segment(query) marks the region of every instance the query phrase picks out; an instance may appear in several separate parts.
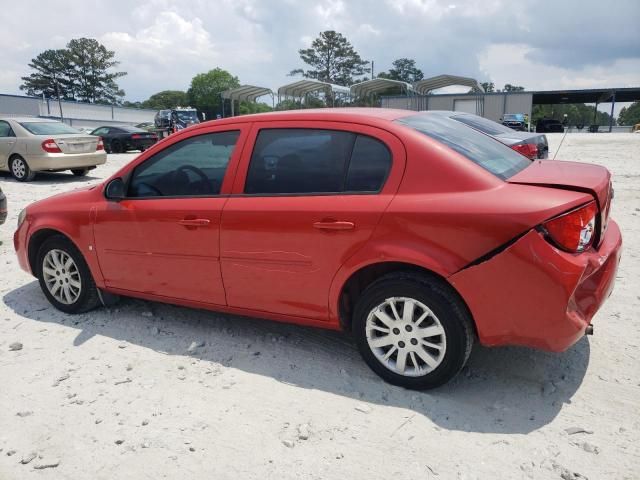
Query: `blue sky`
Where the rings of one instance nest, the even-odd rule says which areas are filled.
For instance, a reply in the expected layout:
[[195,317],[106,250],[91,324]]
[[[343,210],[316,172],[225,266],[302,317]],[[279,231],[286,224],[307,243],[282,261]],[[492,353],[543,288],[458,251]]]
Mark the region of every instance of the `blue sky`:
[[516,1],[355,0],[326,0],[306,1],[284,0],[151,0],[139,2],[129,0],[91,1],[50,0],[45,6],[41,1],[24,0],[4,4],[0,44],[7,46],[0,54],[0,93],[19,93],[20,77],[28,73],[28,61],[44,49],[63,47],[69,39],[82,36],[94,37],[115,51],[127,76],[120,80],[129,100],[144,100],[152,93],[166,89],[187,89],[191,78],[196,74],[220,66],[239,76],[241,82],[274,88],[293,80],[286,74],[294,68],[302,67],[297,51],[308,46],[321,30],[334,29],[346,35],[363,58],[375,61],[376,71],[388,69],[395,58],[412,57],[427,76],[447,73],[475,77],[482,81],[493,81],[499,89],[506,83],[523,85],[528,89],[619,87],[640,85],[640,0]]

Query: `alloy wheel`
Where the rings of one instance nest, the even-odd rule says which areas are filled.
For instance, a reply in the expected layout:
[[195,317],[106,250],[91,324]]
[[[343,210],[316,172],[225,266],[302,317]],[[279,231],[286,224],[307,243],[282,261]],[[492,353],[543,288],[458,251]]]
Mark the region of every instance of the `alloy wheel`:
[[50,294],[58,301],[66,305],[70,305],[77,301],[82,291],[82,284],[79,270],[73,258],[67,253],[62,250],[56,249],[52,249],[46,253],[43,260],[42,271],[44,282]]
[[20,178],[20,179],[26,176],[27,170],[27,169],[26,165],[22,159],[17,158],[12,161],[11,168],[13,174],[16,178]]
[[365,329],[367,342],[369,347],[379,362],[389,370],[399,375],[410,377],[420,377],[428,374],[437,368],[443,361],[446,351],[446,333],[441,323],[435,314],[423,303],[412,298],[404,297],[391,297],[372,309],[367,317]]

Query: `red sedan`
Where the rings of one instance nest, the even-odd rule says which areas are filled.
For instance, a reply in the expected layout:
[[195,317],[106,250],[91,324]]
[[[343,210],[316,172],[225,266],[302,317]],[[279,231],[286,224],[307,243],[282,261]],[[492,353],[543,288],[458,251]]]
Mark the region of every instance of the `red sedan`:
[[351,332],[367,364],[388,382],[411,388],[430,388],[448,381],[464,366],[476,338],[482,345],[525,345],[553,351],[564,351],[591,330],[591,320],[613,287],[621,250],[621,232],[609,215],[612,196],[610,173],[603,167],[572,162],[532,161],[488,136],[443,115],[383,109],[332,109],[317,111],[294,111],[231,118],[193,126],[153,146],[102,184],[36,202],[21,213],[14,241],[20,265],[39,279],[44,294],[55,307],[67,313],[84,312],[121,295]]

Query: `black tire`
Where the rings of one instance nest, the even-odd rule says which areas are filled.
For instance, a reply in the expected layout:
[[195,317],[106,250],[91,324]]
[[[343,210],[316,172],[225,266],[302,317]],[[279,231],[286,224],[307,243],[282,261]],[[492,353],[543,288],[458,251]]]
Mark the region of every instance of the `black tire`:
[[72,169],[71,172],[72,172],[74,176],[83,177],[81,176],[86,176],[90,170],[91,169],[85,168],[83,169]]
[[[354,311],[353,324],[353,335],[362,356],[370,368],[387,382],[410,389],[423,390],[437,387],[451,380],[464,366],[471,352],[475,337],[470,314],[461,300],[451,287],[438,278],[406,272],[398,272],[389,274],[372,283],[363,293],[358,300]],[[436,366],[430,372],[416,376],[402,375],[384,365],[376,356],[367,340],[367,322],[369,315],[382,304],[392,297],[401,297],[413,299],[428,307],[436,318],[444,332],[444,353]],[[395,345],[396,351],[418,349],[400,341],[388,349],[387,354]],[[398,354],[393,353],[391,359],[395,356],[397,362]],[[433,317],[426,317],[430,323]],[[409,362],[413,363],[413,360],[407,360],[407,367]],[[419,358],[413,353],[413,359]]]
[[145,147],[140,147],[139,150],[141,153],[145,151]]
[[110,149],[112,153],[116,154],[123,153],[123,147],[120,141],[117,140],[113,140],[110,145]]
[[[36,267],[36,273],[42,290],[49,301],[54,307],[63,312],[70,314],[76,314],[86,312],[97,307],[100,303],[98,292],[90,271],[81,253],[72,242],[62,235],[55,235],[45,240],[38,251]],[[43,266],[46,255],[53,250],[59,250],[65,253],[73,259],[78,270],[81,285],[79,294],[73,303],[66,304],[61,302],[53,296],[46,284],[43,272]]]
[[26,161],[22,157],[15,155],[17,156],[12,157],[9,163],[9,167],[11,174],[13,178],[20,182],[27,182],[33,180],[35,176],[35,172],[32,171]]

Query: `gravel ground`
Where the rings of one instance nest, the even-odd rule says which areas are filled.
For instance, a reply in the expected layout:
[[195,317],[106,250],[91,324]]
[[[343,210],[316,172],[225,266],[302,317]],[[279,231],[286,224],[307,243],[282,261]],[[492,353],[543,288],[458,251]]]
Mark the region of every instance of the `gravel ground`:
[[[107,163],[82,180],[67,174],[43,174],[33,183],[19,184],[0,173],[0,185],[9,198],[10,216],[0,232],[0,478],[96,479],[143,478],[298,478],[484,479],[489,478],[638,479],[640,470],[640,329],[639,324],[640,134],[569,134],[557,158],[605,164],[613,173],[616,196],[612,213],[622,227],[626,247],[613,294],[594,320],[596,336],[585,338],[564,354],[550,354],[522,348],[475,348],[467,367],[452,383],[435,391],[420,394],[387,385],[370,372],[348,340],[340,334],[129,299],[114,307],[76,316],[63,315],[48,304],[34,279],[19,270],[11,243],[18,212],[31,201],[105,178],[135,155],[110,155]],[[551,152],[555,151],[562,136],[550,134]]]

